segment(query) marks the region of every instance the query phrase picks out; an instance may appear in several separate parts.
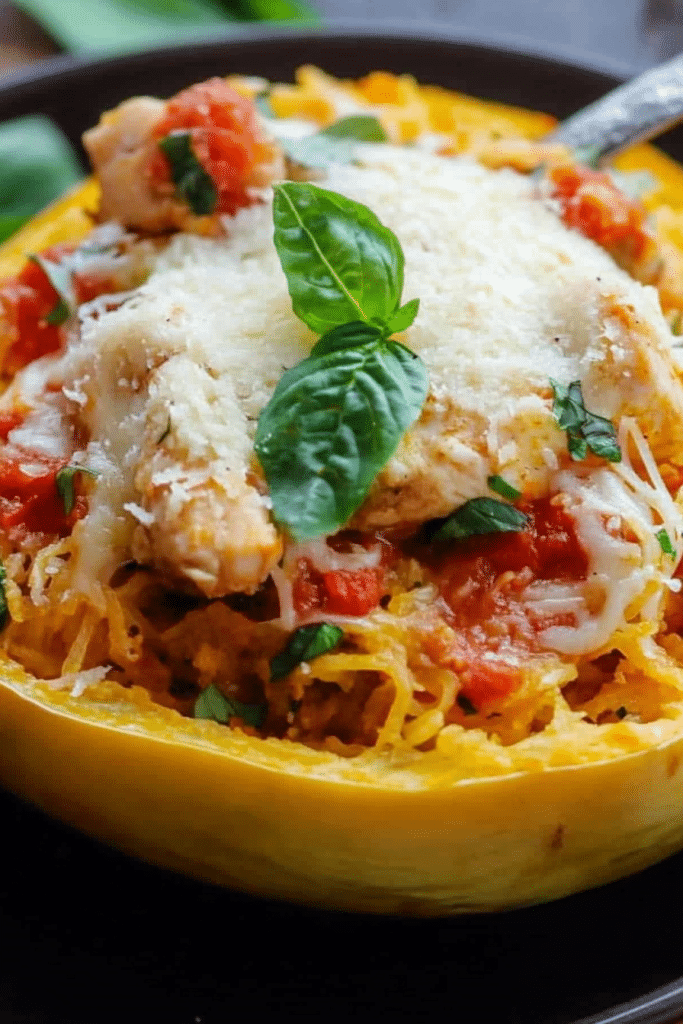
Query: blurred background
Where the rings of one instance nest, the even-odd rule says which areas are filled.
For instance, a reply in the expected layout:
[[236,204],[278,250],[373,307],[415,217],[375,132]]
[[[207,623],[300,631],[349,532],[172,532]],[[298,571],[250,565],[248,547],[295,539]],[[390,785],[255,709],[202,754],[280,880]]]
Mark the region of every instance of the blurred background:
[[346,20],[386,23],[392,21],[422,23],[489,37],[513,36],[537,48],[548,46],[574,52],[576,56],[602,58],[636,71],[683,51],[683,0],[193,0],[17,0],[16,4],[0,0],[0,74],[8,74],[30,61],[65,51],[123,51],[234,27],[238,33],[242,21],[294,21],[302,26]]

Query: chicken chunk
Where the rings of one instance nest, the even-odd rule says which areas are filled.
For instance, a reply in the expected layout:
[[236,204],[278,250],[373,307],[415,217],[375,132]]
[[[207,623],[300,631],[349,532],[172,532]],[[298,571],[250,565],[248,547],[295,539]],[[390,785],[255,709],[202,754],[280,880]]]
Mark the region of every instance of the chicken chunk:
[[[102,220],[114,220],[134,229],[154,233],[178,229],[210,234],[219,230],[218,215],[251,203],[250,189],[263,187],[284,174],[284,159],[276,143],[268,138],[252,105],[233,91],[221,79],[213,79],[184,91],[167,103],[151,97],[133,98],[104,114],[97,125],[84,134],[83,143],[100,182],[102,193],[99,215]],[[174,169],[159,148],[161,139],[172,132],[187,132],[198,173],[206,172],[216,193],[214,210],[209,213],[195,209],[183,188],[174,184]]]

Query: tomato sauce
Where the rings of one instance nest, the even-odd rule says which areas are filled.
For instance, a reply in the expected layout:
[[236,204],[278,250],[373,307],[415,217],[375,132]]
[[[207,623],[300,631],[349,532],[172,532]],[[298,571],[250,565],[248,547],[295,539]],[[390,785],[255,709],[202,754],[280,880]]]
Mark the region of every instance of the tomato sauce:
[[562,211],[562,218],[567,225],[578,230],[612,253],[617,252],[636,262],[642,259],[652,239],[646,224],[647,212],[641,203],[630,199],[619,190],[607,174],[578,165],[566,165],[552,169],[548,172],[553,188],[553,197],[559,200]]
[[[59,324],[50,324],[47,319],[60,301],[60,297],[42,267],[30,259],[19,274],[0,285],[0,325],[9,332],[11,341],[5,355],[2,369],[8,375],[12,375],[34,360],[57,351],[62,347],[63,334]],[[76,301],[80,304],[107,292],[117,290],[117,285],[111,278],[97,272],[73,272],[72,284]],[[75,250],[75,246],[63,244],[50,247],[40,255],[49,262],[60,263]]]
[[[20,274],[4,283],[0,288],[0,312],[9,329],[11,342],[4,358],[3,370],[8,374],[14,374],[25,365],[42,356],[57,351],[61,345],[61,332],[58,325],[49,324],[46,318],[59,302],[59,296],[41,267],[32,261],[28,261]],[[64,255],[65,247],[56,246],[43,253],[44,258],[57,262]]]
[[[181,91],[168,102],[165,115],[155,128],[154,138],[161,139],[176,130],[189,130],[194,154],[214,182],[218,195],[216,212],[233,215],[241,207],[250,205],[252,200],[247,193],[247,185],[255,165],[261,160],[263,147],[259,140],[259,131],[253,104],[233,90],[221,78],[214,78]],[[151,178],[163,184],[172,182],[170,165],[165,155],[159,150],[153,157],[150,167]]]
[[460,692],[479,710],[514,692],[523,681],[517,660],[537,648],[537,633],[554,625],[574,625],[573,617],[566,614],[535,616],[521,602],[521,592],[535,580],[565,582],[585,580],[588,570],[587,558],[577,538],[573,519],[563,507],[548,497],[537,501],[517,503],[529,520],[529,528],[521,532],[481,535],[433,548],[425,557],[432,578],[438,587],[443,603],[443,617],[455,631],[455,639],[445,644],[440,637],[426,638],[425,648],[435,662],[456,671],[462,683]]
[[56,481],[57,472],[67,464],[66,459],[58,459],[14,451],[2,453],[0,457],[0,527],[16,544],[30,534],[49,536],[64,536],[68,534],[77,520],[84,517],[87,511],[86,499],[79,495],[70,514],[66,515],[62,496],[58,492]]
[[313,568],[309,560],[301,559],[298,565],[298,571],[293,586],[293,599],[296,612],[300,618],[319,611],[337,615],[358,616],[365,615],[378,605],[383,593],[384,571],[381,567],[371,569],[339,570],[320,572]]

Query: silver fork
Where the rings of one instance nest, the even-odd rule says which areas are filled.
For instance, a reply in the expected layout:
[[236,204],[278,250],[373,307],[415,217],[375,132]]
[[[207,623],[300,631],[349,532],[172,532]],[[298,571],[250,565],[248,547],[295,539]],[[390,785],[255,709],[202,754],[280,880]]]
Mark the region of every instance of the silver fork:
[[653,68],[611,91],[594,103],[582,109],[563,122],[546,137],[546,141],[563,144],[576,149],[590,148],[592,158],[599,162],[606,162],[616,153],[637,142],[653,138],[683,119],[683,53],[669,61]]

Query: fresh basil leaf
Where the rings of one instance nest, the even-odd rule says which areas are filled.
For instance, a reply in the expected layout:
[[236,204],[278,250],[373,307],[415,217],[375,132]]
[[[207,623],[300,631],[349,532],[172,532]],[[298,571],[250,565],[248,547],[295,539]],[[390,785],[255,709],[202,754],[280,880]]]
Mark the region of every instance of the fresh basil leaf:
[[456,702],[466,716],[474,715],[478,714],[478,710],[468,697],[461,692],[456,696]]
[[675,557],[676,552],[670,537],[665,528],[663,528],[656,532],[656,536],[661,548],[662,552],[670,556]]
[[554,393],[553,413],[560,429],[575,431],[579,430],[585,419],[585,409],[580,382],[575,380],[566,388],[551,378],[550,382]]
[[69,516],[74,507],[75,502],[74,481],[74,476],[78,473],[86,474],[95,479],[99,475],[96,471],[81,465],[67,465],[58,471],[55,478],[57,490],[63,501],[64,507],[65,515]]
[[17,0],[17,5],[33,18],[67,49],[73,52],[96,51],[104,53],[119,53],[145,49],[151,46],[186,39],[198,38],[212,28],[237,20],[228,8],[233,5],[210,0]]
[[9,121],[0,126],[0,225],[0,242],[17,230],[32,216],[60,196],[84,176],[78,159],[65,136],[49,118],[41,115],[31,115]]
[[66,265],[56,263],[36,254],[30,254],[29,259],[41,268],[58,296],[55,305],[46,318],[47,322],[52,325],[59,325],[68,319],[75,309],[75,302],[70,269]]
[[[405,430],[418,417],[428,390],[427,370],[416,355],[396,341],[382,339],[369,324],[370,340],[357,346],[325,349],[322,355],[313,355],[284,374],[271,399],[259,418],[254,447],[266,475],[276,521],[298,541],[336,532],[353,514],[365,498],[374,479],[395,450]],[[329,345],[329,335],[320,342]]]
[[587,457],[588,451],[588,447],[586,441],[579,435],[574,433],[568,432],[567,437],[567,442],[568,450],[574,461],[582,461]]
[[0,561],[0,629],[6,625],[9,618],[9,612],[5,589],[6,575],[6,570],[3,564]]
[[527,528],[529,524],[527,517],[511,505],[485,496],[469,500],[446,519],[432,537],[434,541],[441,541],[466,538],[475,535],[483,535],[501,532],[520,532]]
[[267,704],[246,704],[232,697],[226,698],[215,685],[211,684],[202,691],[195,703],[193,713],[194,718],[213,720],[227,725],[232,717],[239,717],[248,725],[258,728],[262,726],[267,714],[268,708]]
[[551,378],[550,382],[554,393],[553,412],[559,427],[567,432],[568,450],[574,460],[579,461],[585,459],[589,450],[598,456],[612,462],[621,462],[622,455],[617,439],[616,431],[610,420],[588,411],[585,407],[580,381],[571,382],[566,388]]
[[223,6],[228,8],[236,14],[248,20],[257,21],[281,21],[304,22],[311,24],[319,24],[322,20],[317,11],[303,0],[223,0]]
[[514,487],[498,475],[492,475],[487,478],[487,483],[489,488],[503,497],[512,501],[516,500],[521,497],[521,492]]
[[581,430],[582,435],[589,449],[597,456],[612,462],[620,462],[622,457],[621,451],[617,439],[616,431],[610,420],[586,411],[586,418]]
[[323,622],[307,625],[299,628],[290,637],[285,648],[271,659],[270,665],[272,681],[286,676],[302,662],[308,662],[331,650],[339,644],[343,637],[343,631],[340,627]]
[[311,167],[325,167],[331,163],[351,163],[356,157],[356,142],[369,142],[382,143],[387,141],[387,135],[378,119],[370,115],[353,115],[341,119],[313,134],[295,139],[281,137],[280,142],[287,156],[298,163]]
[[212,178],[200,163],[193,150],[191,136],[188,131],[174,131],[157,142],[159,147],[168,159],[172,179],[179,197],[186,202],[195,215],[204,215],[213,213],[217,202],[217,190]]
[[321,334],[350,321],[372,321],[384,325],[398,309],[403,285],[404,258],[398,238],[365,206],[309,183],[283,182],[275,185],[273,210],[275,230],[274,241],[286,277],[295,314],[315,332]]
[[376,116],[362,114],[360,115],[351,115],[340,119],[323,129],[321,133],[332,138],[348,139],[358,141],[372,143],[384,143],[388,141],[388,137],[381,123]]
[[415,298],[406,303],[391,316],[387,322],[386,329],[388,334],[400,333],[408,328],[414,321],[419,309],[419,299]]
[[311,350],[311,356],[322,356],[329,353],[349,348],[354,348],[372,342],[380,342],[384,336],[382,330],[375,325],[360,321],[353,321],[334,328],[321,337]]

